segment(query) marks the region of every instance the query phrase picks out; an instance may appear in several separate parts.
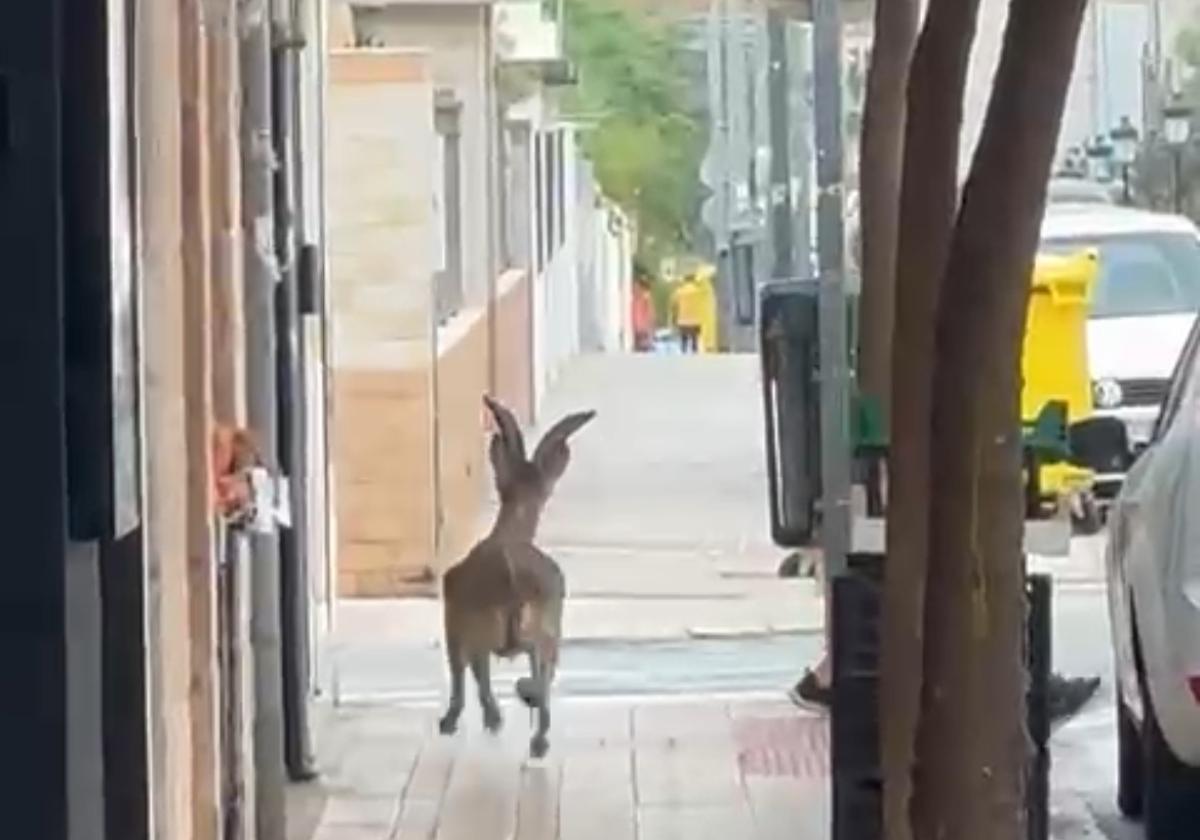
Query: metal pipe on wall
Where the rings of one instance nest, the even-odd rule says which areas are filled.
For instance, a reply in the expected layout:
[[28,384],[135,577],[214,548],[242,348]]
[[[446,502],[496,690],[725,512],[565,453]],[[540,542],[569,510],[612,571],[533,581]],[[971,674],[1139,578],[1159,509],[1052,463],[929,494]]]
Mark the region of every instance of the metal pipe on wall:
[[302,218],[298,171],[302,134],[298,129],[299,52],[306,45],[298,32],[298,17],[295,0],[273,0],[271,12],[273,37],[272,62],[272,136],[276,165],[274,173],[274,227],[276,256],[280,273],[276,293],[276,355],[278,398],[278,452],[281,469],[287,478],[292,521],[280,534],[280,564],[282,686],[285,765],[292,780],[307,780],[315,777],[315,760],[309,735],[308,696],[309,645],[307,512],[306,405],[303,372],[304,366],[299,284],[300,222]]
[[[244,233],[247,400],[249,426],[269,467],[274,471],[278,461],[278,388],[276,362],[276,299],[279,276],[275,243],[272,123],[271,22],[267,0],[242,0],[239,7],[239,55],[242,101],[242,208]],[[255,715],[253,725],[256,775],[254,790],[257,840],[283,840],[286,830],[282,659],[280,545],[276,532],[251,536],[251,635],[254,654]]]

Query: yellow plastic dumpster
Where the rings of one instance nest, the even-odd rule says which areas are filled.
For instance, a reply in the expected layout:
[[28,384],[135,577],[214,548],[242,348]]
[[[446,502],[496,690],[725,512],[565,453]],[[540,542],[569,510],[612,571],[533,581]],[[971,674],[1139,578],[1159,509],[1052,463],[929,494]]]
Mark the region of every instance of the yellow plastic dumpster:
[[1088,368],[1086,328],[1092,290],[1098,271],[1098,256],[1094,250],[1083,250],[1071,256],[1039,255],[1035,263],[1028,309],[1022,361],[1024,384],[1022,394],[1022,418],[1028,422],[1034,421],[1048,401],[1063,400],[1068,406],[1068,422],[1076,422],[1090,416],[1093,410],[1091,382]]
[[702,321],[699,342],[701,351],[707,353],[717,352],[717,303],[714,283],[717,270],[712,265],[704,264],[696,269],[695,275],[697,284],[702,291],[704,316]]
[[[1091,382],[1087,358],[1087,319],[1092,292],[1099,268],[1098,255],[1094,250],[1083,250],[1070,256],[1038,255],[1033,273],[1022,359],[1022,419],[1028,425],[1034,424],[1048,404],[1055,401],[1066,404],[1068,425],[1086,419],[1093,411]],[[1094,477],[1091,471],[1073,465],[1065,460],[1040,466],[1040,484],[1044,495],[1061,499],[1091,492]]]

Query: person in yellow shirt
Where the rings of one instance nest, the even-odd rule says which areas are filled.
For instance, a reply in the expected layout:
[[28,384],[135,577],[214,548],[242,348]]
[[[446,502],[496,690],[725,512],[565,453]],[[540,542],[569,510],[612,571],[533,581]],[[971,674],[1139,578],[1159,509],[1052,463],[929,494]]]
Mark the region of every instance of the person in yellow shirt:
[[693,274],[688,274],[673,293],[671,302],[672,319],[679,336],[681,351],[686,354],[699,352],[699,340],[704,319],[704,293]]

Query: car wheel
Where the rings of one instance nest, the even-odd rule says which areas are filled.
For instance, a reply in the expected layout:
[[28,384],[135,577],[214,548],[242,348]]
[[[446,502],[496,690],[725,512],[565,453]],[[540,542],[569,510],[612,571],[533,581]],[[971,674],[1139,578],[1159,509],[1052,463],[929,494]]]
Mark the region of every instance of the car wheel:
[[1117,705],[1118,757],[1118,773],[1117,802],[1120,812],[1126,817],[1133,819],[1141,818],[1143,811],[1143,747],[1140,734],[1133,717],[1118,693]]
[[1142,730],[1144,783],[1143,802],[1146,840],[1175,840],[1193,835],[1200,821],[1200,769],[1184,764],[1173,754],[1162,733],[1149,697],[1144,696],[1145,713]]

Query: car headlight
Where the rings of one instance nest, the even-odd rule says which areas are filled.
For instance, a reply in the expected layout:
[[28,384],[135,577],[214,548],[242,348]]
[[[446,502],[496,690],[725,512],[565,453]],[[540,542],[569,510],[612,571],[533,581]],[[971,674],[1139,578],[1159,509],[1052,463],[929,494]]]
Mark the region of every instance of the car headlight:
[[1123,400],[1123,390],[1118,380],[1107,378],[1096,381],[1093,385],[1093,398],[1096,405],[1103,409],[1111,409],[1119,407]]

